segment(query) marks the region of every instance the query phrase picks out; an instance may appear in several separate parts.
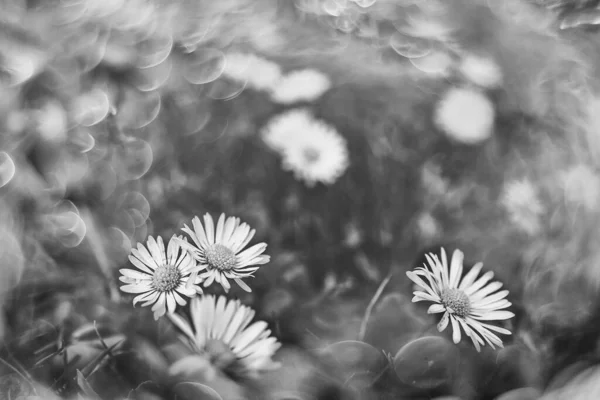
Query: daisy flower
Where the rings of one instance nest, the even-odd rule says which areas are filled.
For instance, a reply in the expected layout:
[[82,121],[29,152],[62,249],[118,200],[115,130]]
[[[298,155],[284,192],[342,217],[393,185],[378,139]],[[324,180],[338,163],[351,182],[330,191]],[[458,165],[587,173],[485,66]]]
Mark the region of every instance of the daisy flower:
[[442,247],[441,254],[441,262],[437,255],[431,253],[426,255],[428,263],[414,271],[408,271],[407,276],[423,290],[414,292],[413,302],[428,301],[435,303],[429,307],[428,313],[444,313],[437,327],[440,332],[444,330],[450,322],[452,326],[454,344],[460,343],[461,337],[461,328],[471,339],[478,352],[486,341],[492,348],[496,346],[503,347],[502,341],[493,332],[510,335],[509,330],[482,322],[482,321],[505,320],[515,316],[511,311],[502,310],[512,305],[504,298],[509,294],[508,290],[497,291],[502,287],[502,283],[498,282],[489,283],[493,276],[493,272],[487,272],[477,280],[483,264],[478,262],[462,279],[464,254],[459,250],[454,251],[449,269],[446,253]]
[[129,269],[120,269],[122,276],[118,279],[126,285],[120,287],[123,292],[138,294],[133,300],[134,305],[139,302],[143,302],[142,306],[153,305],[154,318],[157,319],[166,313],[174,313],[177,304],[182,306],[186,304],[185,296],[192,297],[198,293],[202,293],[202,289],[195,285],[201,282],[197,274],[199,269],[194,260],[180,245],[181,237],[173,236],[170,240],[166,250],[161,236],[156,239],[150,236],[147,241],[147,246],[138,242],[137,249],[132,249],[129,260],[139,270]]
[[280,66],[270,61],[252,54],[248,54],[237,52],[232,52],[226,55],[225,62],[225,67],[223,75],[228,78],[240,82],[246,82],[248,86],[256,90],[263,91],[270,90],[276,87],[281,78],[282,74]]
[[600,179],[597,173],[586,165],[580,164],[570,168],[562,174],[561,179],[566,200],[573,204],[582,206],[589,211],[596,210],[600,201]]
[[256,311],[241,304],[240,300],[229,300],[222,296],[207,295],[194,298],[191,302],[190,309],[191,323],[177,314],[170,315],[171,321],[184,333],[193,349],[206,355],[210,358],[212,364],[222,370],[233,372],[238,376],[255,377],[261,372],[278,368],[280,364],[273,361],[272,357],[281,346],[275,337],[271,336],[271,332],[264,321],[257,321],[251,324]]
[[315,127],[315,119],[307,108],[297,108],[282,113],[272,118],[262,130],[261,137],[266,144],[274,150],[280,151],[290,143]]
[[203,216],[204,226],[197,216],[192,221],[193,230],[184,224],[183,231],[191,237],[195,246],[184,241],[180,241],[181,245],[187,249],[198,263],[201,271],[200,278],[204,280],[204,288],[216,281],[228,292],[231,286],[228,279],[233,279],[244,291],[251,292],[250,288],[243,282],[241,278],[251,277],[254,272],[258,270],[260,265],[270,262],[270,256],[261,254],[266,250],[267,244],[260,243],[242,251],[254,236],[255,230],[245,223],[241,223],[239,218],[231,217],[225,218],[225,214],[221,214],[215,227],[213,219],[208,213]]
[[326,75],[319,71],[312,69],[303,69],[305,70],[294,71],[284,76],[272,90],[271,95],[273,101],[282,104],[290,104],[296,102],[308,102],[316,100],[324,93],[331,88],[331,81]]
[[467,144],[477,144],[492,136],[495,117],[495,110],[493,104],[487,96],[478,90],[466,88],[460,88],[454,87],[447,91],[437,105],[434,114],[434,122],[438,128],[445,132],[448,136],[457,141]]
[[510,182],[505,185],[501,197],[500,202],[507,212],[512,222],[523,231],[531,235],[536,234],[541,228],[541,217],[544,211],[544,208],[538,196],[536,189],[529,180],[523,179]]
[[464,57],[459,67],[460,73],[468,80],[474,84],[484,88],[494,88],[498,87],[502,84],[503,78],[502,71],[497,63],[492,58],[470,54]]
[[345,171],[349,164],[348,152],[345,139],[331,126],[315,121],[312,130],[307,131],[296,140],[288,143],[282,150],[283,168],[292,171],[297,179],[305,181],[308,186],[313,186],[317,181],[326,184],[333,184]]
[[345,139],[331,126],[314,118],[307,109],[296,109],[285,113],[273,118],[263,130],[262,137],[266,144],[281,154],[284,169],[292,171],[297,179],[304,180],[308,186],[312,186],[317,182],[332,184],[344,173],[349,164],[347,145]]

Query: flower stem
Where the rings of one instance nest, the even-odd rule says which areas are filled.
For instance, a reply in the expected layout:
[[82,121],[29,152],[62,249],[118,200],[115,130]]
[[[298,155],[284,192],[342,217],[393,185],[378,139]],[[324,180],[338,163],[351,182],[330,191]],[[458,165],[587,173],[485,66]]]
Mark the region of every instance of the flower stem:
[[383,292],[383,291],[393,276],[393,272],[390,272],[387,276],[381,283],[367,307],[361,324],[358,336],[358,340],[363,341],[366,334],[367,324],[373,309],[378,300]]

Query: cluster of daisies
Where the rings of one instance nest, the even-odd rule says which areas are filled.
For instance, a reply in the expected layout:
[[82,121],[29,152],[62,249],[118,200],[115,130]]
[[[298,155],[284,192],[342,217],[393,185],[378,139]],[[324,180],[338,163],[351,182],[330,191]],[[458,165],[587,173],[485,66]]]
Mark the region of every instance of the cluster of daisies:
[[310,68],[295,70],[284,73],[279,65],[255,54],[239,52],[229,52],[225,57],[223,76],[231,80],[241,83],[254,90],[267,93],[271,100],[276,103],[285,105],[300,102],[310,102],[316,100],[324,93],[331,88],[331,80],[320,71]]
[[496,114],[494,105],[489,95],[501,86],[504,78],[502,69],[493,55],[482,51],[472,52],[458,46],[457,28],[444,16],[449,5],[438,1],[415,3],[416,11],[397,27],[397,31],[390,37],[389,44],[394,51],[407,60],[417,69],[431,78],[442,78],[453,83],[442,95],[435,107],[433,115],[433,122],[441,131],[454,141],[470,145],[479,144],[492,136]]
[[[246,249],[256,232],[238,218],[221,215],[216,224],[210,214],[205,214],[202,221],[196,216],[192,221],[192,227],[184,226],[183,230],[191,239],[191,244],[185,237],[173,235],[166,246],[162,238],[149,237],[145,247],[141,242],[130,252],[129,261],[138,269],[121,269],[121,291],[137,295],[133,300],[134,305],[141,302],[143,306],[151,306],[155,319],[167,314],[172,322],[180,329],[191,349],[207,355],[212,359],[226,357],[228,361],[224,367],[230,367],[241,374],[251,374],[277,367],[271,359],[281,344],[273,337],[265,322],[257,321],[251,324],[255,313],[252,309],[224,296],[204,295],[202,287],[206,288],[215,282],[221,285],[226,293],[231,289],[231,279],[244,290],[252,291],[243,279],[250,277],[263,265],[269,262],[270,256],[263,254],[268,246],[261,242]],[[191,298],[190,311],[191,321],[175,313],[177,306],[187,305],[187,298]]]
[[[283,168],[292,172],[296,179],[303,181],[307,186],[312,187],[318,182],[329,185],[335,182],[345,171],[349,164],[349,159],[346,140],[337,131],[334,127],[316,118],[306,106],[293,108],[273,117],[262,130],[262,139],[270,148],[281,156]],[[226,58],[224,77],[244,84],[251,89],[267,93],[273,102],[284,105],[305,104],[315,101],[331,88],[331,81],[326,75],[316,69],[301,69],[284,74],[278,64],[253,54],[230,52]]]
[[495,108],[491,100],[486,92],[497,88],[501,85],[503,78],[502,71],[492,57],[486,55],[464,54],[457,68],[458,76],[462,83],[459,87],[452,87],[445,92],[437,105],[434,115],[434,123],[452,139],[467,144],[477,144],[491,137],[495,121]]
[[[228,292],[231,286],[228,280],[233,280],[244,290],[251,291],[243,279],[249,277],[271,258],[264,254],[266,243],[259,243],[245,249],[255,234],[248,224],[240,222],[240,218],[220,216],[216,224],[210,215],[206,213],[203,224],[197,216],[192,220],[192,229],[185,224],[183,231],[191,238],[192,244],[181,236],[173,235],[166,248],[162,238],[149,237],[146,246],[140,243],[128,258],[137,269],[121,269],[122,291],[137,294],[132,303],[143,302],[143,306],[152,306],[155,319],[166,314],[181,331],[193,350],[201,352],[228,365],[234,365],[236,371],[250,375],[279,366],[271,358],[281,345],[271,334],[265,322],[257,321],[251,324],[255,311],[236,300],[230,300],[224,296],[204,295],[202,288],[217,282]],[[456,249],[449,265],[445,250],[441,248],[441,259],[433,253],[427,255],[427,263],[406,275],[420,288],[414,294],[413,302],[428,301],[435,303],[428,308],[428,313],[443,313],[438,328],[441,333],[450,323],[453,331],[453,342],[460,343],[462,330],[471,339],[478,352],[484,344],[502,347],[502,341],[495,333],[510,335],[509,330],[482,322],[512,318],[514,313],[504,310],[512,305],[506,298],[508,290],[501,290],[501,282],[491,282],[494,272],[488,272],[479,277],[483,263],[476,264],[463,276],[463,253]],[[191,322],[175,312],[177,305],[184,306],[187,298],[192,298],[190,308]]]

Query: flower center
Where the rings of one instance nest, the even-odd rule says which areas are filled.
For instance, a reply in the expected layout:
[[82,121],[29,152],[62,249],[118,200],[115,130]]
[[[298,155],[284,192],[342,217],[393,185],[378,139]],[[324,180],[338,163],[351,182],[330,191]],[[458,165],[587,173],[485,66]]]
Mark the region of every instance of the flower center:
[[303,155],[305,160],[308,164],[312,164],[316,162],[317,162],[320,157],[320,154],[318,150],[314,148],[308,147],[303,150]]
[[174,289],[180,284],[181,280],[181,274],[178,268],[169,264],[165,264],[167,265],[160,266],[154,271],[153,280],[153,284],[156,290],[163,292],[169,291]]
[[449,311],[458,316],[463,317],[468,316],[471,310],[471,305],[469,297],[461,290],[454,288],[447,288],[442,291],[441,296],[440,296],[443,304]]
[[232,250],[227,247],[220,244],[213,244],[206,249],[205,252],[206,261],[211,268],[217,269],[221,271],[225,271],[230,270],[236,266],[237,260],[235,254]]
[[204,349],[211,361],[213,365],[219,368],[224,369],[233,364],[237,359],[236,355],[233,352],[230,347],[221,340],[217,339],[209,339],[206,343]]

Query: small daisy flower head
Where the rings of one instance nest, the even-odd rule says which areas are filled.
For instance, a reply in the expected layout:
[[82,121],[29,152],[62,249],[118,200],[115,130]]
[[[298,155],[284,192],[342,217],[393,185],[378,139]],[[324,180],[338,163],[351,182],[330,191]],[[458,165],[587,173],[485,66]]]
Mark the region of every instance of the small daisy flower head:
[[433,239],[439,236],[441,230],[440,223],[435,219],[431,213],[422,213],[419,217],[417,221],[417,231],[419,235],[422,239],[429,240]]
[[455,344],[459,343],[461,339],[461,328],[472,341],[478,352],[486,342],[493,348],[503,346],[502,340],[493,332],[510,335],[510,331],[482,321],[506,320],[515,316],[512,312],[504,310],[512,305],[505,297],[509,294],[508,290],[497,291],[503,286],[500,282],[490,282],[493,277],[493,272],[488,272],[478,278],[482,268],[482,263],[478,263],[462,278],[464,254],[458,249],[453,253],[450,266],[448,264],[446,253],[442,248],[440,261],[437,255],[431,253],[426,255],[427,263],[413,271],[408,271],[407,276],[421,289],[414,292],[413,302],[426,301],[435,303],[428,308],[428,313],[442,313],[442,317],[437,327],[441,333],[450,323],[453,331],[452,337]]
[[262,130],[261,135],[264,142],[271,148],[276,151],[280,151],[293,141],[299,138],[307,132],[315,128],[315,119],[308,109],[304,108],[297,108],[282,113],[272,118]]
[[244,291],[251,292],[251,290],[241,279],[249,277],[263,265],[270,261],[270,256],[262,254],[268,245],[264,243],[259,243],[249,248],[244,250],[255,234],[255,230],[245,223],[241,223],[240,218],[230,217],[226,218],[225,214],[221,214],[215,227],[213,219],[208,213],[203,216],[204,225],[197,216],[192,221],[192,229],[185,225],[183,231],[189,235],[192,240],[193,244],[182,241],[179,243],[188,250],[196,261],[201,272],[200,277],[204,282],[204,288],[216,281],[228,292],[231,287],[229,280],[234,280]]
[[490,89],[497,88],[502,84],[503,76],[501,68],[491,57],[481,56],[473,54],[467,54],[462,60],[459,66],[459,71],[463,76],[465,78],[472,83],[483,88]]
[[459,142],[466,144],[477,144],[491,137],[495,118],[495,110],[493,105],[489,98],[481,92],[474,89],[453,87],[446,92],[440,100],[437,105],[434,112],[434,122],[437,127],[443,131],[451,138]]
[[253,54],[248,54],[237,52],[232,52],[226,55],[225,62],[224,76],[235,81],[247,83],[248,87],[260,91],[267,91],[276,87],[282,76],[280,65]]
[[281,150],[283,169],[292,171],[297,179],[303,180],[310,188],[318,182],[329,185],[334,183],[346,170],[349,165],[349,158],[346,140],[332,127],[320,121],[314,120],[309,129],[292,141],[286,142]]
[[291,72],[283,77],[273,89],[271,92],[271,96],[274,101],[281,104],[289,104],[297,102],[310,102],[315,100],[331,88],[331,81],[327,76],[318,70],[310,69],[306,69]]
[[171,319],[174,323],[186,336],[194,350],[201,352],[208,356],[214,366],[224,371],[233,372],[236,376],[249,377],[256,377],[262,372],[279,368],[279,364],[271,359],[281,345],[271,333],[266,322],[258,321],[251,324],[256,312],[249,307],[242,305],[239,300],[229,300],[222,296],[205,295],[207,296],[197,297],[191,301],[190,309],[191,323],[176,314],[171,315]]
[[572,167],[562,174],[562,181],[565,197],[568,202],[575,205],[582,206],[589,211],[597,210],[600,203],[600,177],[592,169],[585,165],[581,164]]
[[169,240],[166,250],[161,236],[156,239],[150,236],[147,241],[147,246],[138,242],[137,249],[133,248],[129,260],[138,269],[121,269],[120,281],[126,284],[120,288],[124,292],[138,294],[133,300],[134,305],[139,302],[143,302],[142,306],[152,306],[155,320],[167,313],[173,313],[178,305],[182,306],[186,304],[185,297],[193,297],[198,293],[202,293],[202,289],[196,284],[200,283],[200,279],[197,275],[198,269],[194,260],[180,245],[182,238],[174,236]]
[[538,232],[541,228],[541,217],[544,212],[544,207],[533,184],[526,179],[511,181],[504,186],[500,201],[513,223],[522,230],[532,235]]

